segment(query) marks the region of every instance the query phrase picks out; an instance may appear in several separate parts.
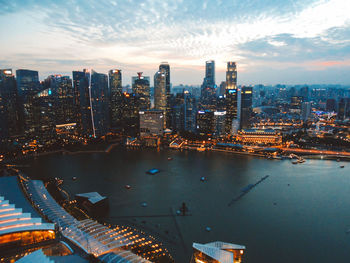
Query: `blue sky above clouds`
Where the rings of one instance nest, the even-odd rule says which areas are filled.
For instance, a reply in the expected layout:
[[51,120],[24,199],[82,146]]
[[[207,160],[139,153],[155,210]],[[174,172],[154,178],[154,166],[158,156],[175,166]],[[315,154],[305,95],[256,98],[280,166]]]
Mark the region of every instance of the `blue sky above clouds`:
[[168,61],[172,69],[171,80],[173,84],[200,84],[203,78],[205,61],[212,59],[216,60],[217,82],[224,80],[226,61],[237,61],[239,73],[238,78],[239,84],[312,83],[333,83],[350,84],[350,0],[344,0],[220,0],[213,1],[197,0],[147,0],[110,0],[24,1],[8,1],[0,0],[0,31],[1,37],[0,68],[27,68],[39,70],[41,79],[52,73],[71,74],[72,70],[91,68],[104,73],[113,68],[121,68],[123,72],[123,80],[125,84],[130,83],[130,77],[140,70],[152,77],[161,61]]

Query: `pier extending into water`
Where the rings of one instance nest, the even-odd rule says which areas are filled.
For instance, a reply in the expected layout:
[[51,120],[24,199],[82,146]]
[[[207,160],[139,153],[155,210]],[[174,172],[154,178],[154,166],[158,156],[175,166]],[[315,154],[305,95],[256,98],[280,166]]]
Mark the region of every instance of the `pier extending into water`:
[[258,181],[254,184],[250,184],[244,188],[243,189],[241,193],[230,201],[228,204],[228,206],[230,206],[235,203],[235,202],[239,200],[250,191],[259,184],[263,181],[269,177],[269,175],[267,175],[263,177]]

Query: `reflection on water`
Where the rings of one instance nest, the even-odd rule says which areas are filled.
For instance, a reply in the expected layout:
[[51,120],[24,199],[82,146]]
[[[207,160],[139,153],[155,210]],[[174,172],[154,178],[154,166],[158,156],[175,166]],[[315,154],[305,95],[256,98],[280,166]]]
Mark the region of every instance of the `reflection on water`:
[[[64,188],[72,194],[95,191],[110,198],[111,215],[105,220],[111,223],[122,223],[136,226],[161,239],[173,253],[178,262],[189,262],[192,242],[205,243],[218,240],[245,245],[247,247],[244,262],[347,262],[350,257],[350,236],[345,233],[350,227],[350,200],[349,196],[350,178],[350,163],[320,160],[307,160],[305,164],[292,165],[289,160],[275,161],[246,156],[242,156],[220,153],[209,153],[166,151],[114,149],[110,154],[91,154],[46,156],[40,159],[28,161],[31,167],[24,170],[33,178],[58,177],[65,179]],[[265,175],[271,175],[230,207],[229,202],[239,194],[244,187],[255,183]],[[181,217],[171,216],[181,205],[184,201],[189,209],[189,216]],[[145,174],[151,168],[159,169],[160,173],[153,175]],[[200,181],[203,176],[207,179],[204,183]],[[124,185],[130,185],[132,189],[126,189]],[[211,227],[211,232],[206,231],[206,227]],[[345,165],[345,169],[340,169],[339,165]],[[76,181],[71,180],[73,176],[77,177]],[[141,206],[143,202],[147,203],[146,207]]]

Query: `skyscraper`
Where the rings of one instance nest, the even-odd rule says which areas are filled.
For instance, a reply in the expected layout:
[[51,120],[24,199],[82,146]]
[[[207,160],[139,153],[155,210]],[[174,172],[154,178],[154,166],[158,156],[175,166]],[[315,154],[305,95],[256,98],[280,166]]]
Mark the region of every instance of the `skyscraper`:
[[55,124],[58,125],[68,124],[77,122],[76,111],[74,105],[74,92],[72,83],[72,79],[68,76],[54,75],[50,75],[45,79],[44,84],[45,88],[49,88],[53,98],[53,104],[54,102],[53,108],[55,112]]
[[164,111],[165,116],[164,127],[166,127],[167,109],[168,111],[167,105],[167,101],[166,82],[166,73],[164,69],[160,69],[162,70],[157,71],[155,75],[154,76],[154,101],[155,109]]
[[206,135],[210,136],[214,134],[215,130],[214,113],[213,111],[205,110],[203,111],[201,110],[197,112],[197,133],[201,135]]
[[18,111],[18,99],[15,78],[13,74],[11,69],[0,70],[0,145],[2,140],[7,139],[11,136],[18,135],[20,131]]
[[250,127],[250,119],[252,116],[252,106],[253,88],[251,87],[245,87],[244,85],[241,89],[241,110],[240,121],[241,127],[242,129],[246,129]]
[[165,119],[165,127],[170,129],[172,128],[171,125],[172,121],[171,119],[172,115],[171,113],[172,111],[170,103],[170,96],[171,98],[170,89],[170,67],[168,63],[163,61],[159,67],[159,71],[161,71],[165,73],[165,88],[166,100]]
[[122,96],[122,77],[121,70],[117,69],[114,69],[109,71],[110,101],[110,121],[111,127],[113,130],[118,129],[116,130],[121,130],[122,108],[122,103],[123,99]]
[[205,73],[205,77],[201,88],[201,100],[202,108],[206,109],[210,109],[214,110],[215,109],[216,99],[216,95],[215,74],[215,61],[211,60],[210,61],[206,61]]
[[108,132],[109,128],[109,112],[108,89],[108,78],[106,74],[98,73],[92,70],[91,74],[90,95],[91,114],[93,130],[93,137],[99,137],[104,136]]
[[16,70],[17,90],[19,98],[20,111],[20,115],[23,125],[24,134],[30,137],[34,136],[35,131],[34,114],[33,100],[35,95],[40,92],[41,88],[41,84],[40,86],[38,71],[20,69]]
[[88,70],[84,69],[83,71],[73,71],[74,97],[75,107],[78,124],[78,129],[80,133],[84,136],[92,136],[93,132],[92,127],[91,115],[90,98],[90,74]]
[[303,102],[301,106],[301,118],[305,123],[308,120],[311,114],[311,103],[309,102]]
[[225,90],[226,96],[226,132],[229,134],[236,133],[239,128],[238,111],[238,102],[237,79],[237,74],[236,63],[234,62],[228,62],[227,64],[226,79],[226,92]]
[[146,110],[150,109],[151,104],[150,101],[150,86],[149,79],[147,76],[146,78],[142,76],[142,72],[138,72],[138,77],[134,79],[133,77],[132,86],[133,93],[137,96],[139,100],[140,110]]
[[350,98],[341,98],[338,105],[338,111],[337,118],[341,120],[343,120],[349,117],[350,117]]
[[121,125],[123,133],[130,136],[136,136],[139,132],[139,101],[135,94],[131,94],[124,92],[122,98],[122,125]]
[[55,99],[50,88],[47,88],[34,95],[32,99],[33,117],[32,126],[34,129],[34,133],[31,139],[35,139],[41,144],[49,144],[54,143],[56,138],[55,121],[56,117],[56,113],[54,105],[55,103]]

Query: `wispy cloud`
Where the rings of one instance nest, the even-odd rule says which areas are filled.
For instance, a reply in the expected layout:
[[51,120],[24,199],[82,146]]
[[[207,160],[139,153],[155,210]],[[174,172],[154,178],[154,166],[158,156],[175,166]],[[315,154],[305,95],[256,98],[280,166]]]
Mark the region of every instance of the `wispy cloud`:
[[[142,69],[149,75],[154,73],[160,61],[168,60],[174,68],[192,69],[194,74],[174,75],[172,82],[200,83],[204,74],[200,69],[206,59],[215,59],[219,76],[224,72],[226,61],[233,60],[237,61],[240,69],[244,72],[241,80],[246,78],[254,82],[259,82],[258,68],[265,63],[267,71],[283,64],[285,68],[300,65],[300,70],[314,61],[340,61],[350,59],[350,17],[347,12],[350,8],[350,0],[292,0],[278,1],[274,0],[224,1],[147,0],[143,1],[135,0],[107,0],[29,1],[0,1],[3,8],[0,12],[0,32],[3,36],[7,32],[4,21],[11,26],[10,38],[1,43],[0,56],[5,58],[7,62],[1,61],[0,66],[27,67],[34,65],[29,62],[30,58],[38,63],[37,68],[46,72],[63,70],[70,66],[75,67],[96,66],[105,71],[112,67],[123,67],[127,83],[132,72]],[[294,82],[308,82],[297,77]],[[23,59],[19,54],[27,54],[28,58]],[[339,67],[346,65],[339,63]]]

